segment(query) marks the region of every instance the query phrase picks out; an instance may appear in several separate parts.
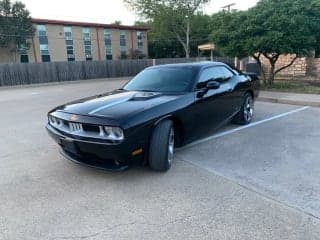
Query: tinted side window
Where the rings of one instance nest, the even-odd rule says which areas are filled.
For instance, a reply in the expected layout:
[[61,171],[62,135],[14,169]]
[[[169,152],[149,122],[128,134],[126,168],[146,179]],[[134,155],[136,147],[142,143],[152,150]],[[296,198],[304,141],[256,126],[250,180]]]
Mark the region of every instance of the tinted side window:
[[204,83],[208,81],[208,80],[215,79],[223,77],[223,73],[221,72],[219,68],[215,67],[211,67],[213,68],[208,68],[202,71],[202,72],[198,81],[198,83]]
[[219,67],[221,72],[222,72],[224,77],[223,76],[224,80],[228,80],[234,76],[234,75],[230,70],[225,67]]
[[206,84],[208,81],[213,79],[219,81],[223,79],[224,77],[224,73],[222,72],[220,67],[211,67],[213,68],[208,68],[202,71],[201,75],[200,76],[198,81],[197,88],[200,89],[206,87]]

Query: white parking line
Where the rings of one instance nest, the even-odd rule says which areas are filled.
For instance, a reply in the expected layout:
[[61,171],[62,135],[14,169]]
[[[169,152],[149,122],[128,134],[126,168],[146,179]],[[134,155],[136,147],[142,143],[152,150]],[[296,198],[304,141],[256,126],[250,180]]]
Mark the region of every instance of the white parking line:
[[300,108],[294,110],[277,115],[274,116],[266,119],[255,122],[252,123],[247,125],[236,128],[223,132],[213,135],[208,137],[191,143],[181,148],[178,149],[181,150],[189,148],[199,144],[207,142],[217,138],[225,136],[240,131],[244,129],[253,127],[267,122],[272,121],[277,119],[282,118],[289,115],[300,112],[310,108],[311,107],[308,106]]

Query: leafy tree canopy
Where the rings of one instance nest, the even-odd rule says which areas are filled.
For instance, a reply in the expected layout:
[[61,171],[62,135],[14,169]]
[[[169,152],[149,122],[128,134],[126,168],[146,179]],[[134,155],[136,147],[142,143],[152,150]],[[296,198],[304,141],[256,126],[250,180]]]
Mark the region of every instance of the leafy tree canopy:
[[196,13],[200,11],[202,6],[210,0],[124,0],[128,5],[139,14],[143,16],[148,20],[152,22],[154,26],[157,30],[158,34],[164,35],[171,39],[173,38],[177,39],[182,46],[185,52],[185,56],[188,58],[190,54],[190,36],[192,29],[191,22],[194,17]]
[[117,20],[115,21],[111,24],[120,25],[122,24],[122,21],[121,20]]
[[[136,22],[135,25],[149,27],[148,38],[149,56],[153,58],[161,58],[182,57],[186,56],[183,47],[174,34],[173,34],[165,28],[160,27],[162,23],[161,19],[155,19],[154,21],[142,22]],[[198,45],[203,44],[208,42],[209,40],[208,36],[212,29],[211,18],[210,16],[201,13],[197,13],[191,20],[190,25],[190,56],[198,56]],[[201,55],[205,55],[210,56],[210,52],[201,52]],[[219,55],[216,52],[215,55]]]
[[[240,57],[249,56],[254,56],[259,62],[259,57],[262,55],[270,61],[269,83],[273,83],[275,75],[287,67],[291,66],[297,57],[311,55],[316,48],[320,30],[320,15],[319,0],[260,0],[255,7],[243,12],[219,13],[213,16],[215,27],[211,35],[212,40],[227,54]],[[291,63],[278,69],[275,69],[276,62],[281,54],[297,54]]]
[[0,0],[0,47],[9,47],[12,52],[16,52],[22,46],[26,46],[27,40],[32,38],[34,31],[29,11],[26,9],[24,4],[20,2],[11,3],[10,0]]

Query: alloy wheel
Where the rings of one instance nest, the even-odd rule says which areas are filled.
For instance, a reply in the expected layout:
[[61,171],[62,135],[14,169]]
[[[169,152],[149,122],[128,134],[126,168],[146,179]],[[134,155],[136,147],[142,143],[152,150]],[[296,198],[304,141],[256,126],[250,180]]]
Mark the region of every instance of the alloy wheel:
[[172,127],[169,134],[168,150],[168,162],[171,166],[172,160],[173,162],[174,148],[174,130]]
[[250,122],[252,120],[253,116],[253,110],[254,106],[253,104],[253,100],[251,96],[248,96],[245,101],[244,106],[244,119],[248,122]]

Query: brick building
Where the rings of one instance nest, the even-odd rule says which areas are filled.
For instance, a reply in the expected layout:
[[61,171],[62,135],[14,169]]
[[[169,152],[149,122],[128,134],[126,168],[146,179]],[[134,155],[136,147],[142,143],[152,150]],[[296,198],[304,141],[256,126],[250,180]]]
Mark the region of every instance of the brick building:
[[147,28],[143,27],[118,25],[116,24],[103,24],[65,21],[41,19],[32,19],[36,31],[34,37],[29,42],[29,48],[21,48],[17,54],[12,53],[9,49],[0,48],[0,63],[21,62],[27,62],[34,63],[41,62],[74,61],[107,60],[114,60],[128,58],[140,58],[148,55]]

